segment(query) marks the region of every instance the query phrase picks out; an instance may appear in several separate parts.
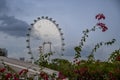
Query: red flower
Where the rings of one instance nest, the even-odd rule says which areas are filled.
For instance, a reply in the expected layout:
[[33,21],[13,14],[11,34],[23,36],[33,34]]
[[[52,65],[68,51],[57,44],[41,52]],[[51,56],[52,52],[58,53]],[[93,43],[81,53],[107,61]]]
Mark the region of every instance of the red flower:
[[116,59],[116,61],[120,61],[120,56],[117,56]]
[[108,73],[111,78],[113,75],[113,74],[114,73],[110,72]]
[[87,67],[83,67],[83,68],[78,69],[74,71],[75,73],[79,74],[83,74],[87,72],[88,72],[88,68]]
[[20,75],[27,73],[29,71],[26,69],[24,69],[20,71],[19,74]]
[[80,61],[79,61],[77,62],[75,63],[79,65],[80,65]]
[[66,77],[60,72],[59,71],[58,78],[61,79],[65,79]]
[[6,80],[7,80],[12,77],[12,74],[11,73],[7,73],[6,76]]
[[75,72],[73,73],[75,73],[79,74],[79,70],[77,69],[73,71]]
[[105,19],[105,16],[104,15],[99,13],[100,14],[98,14],[94,17],[99,20],[104,19]]
[[115,77],[115,75],[114,77],[112,72],[110,72],[108,73],[109,77],[109,80],[117,80]]
[[48,80],[48,76],[45,72],[41,72],[40,75],[40,77],[44,79],[44,80]]
[[104,23],[97,23],[97,26],[101,26],[99,27],[102,28],[102,32],[104,32],[109,29],[107,27]]
[[19,80],[18,75],[19,74],[14,74],[14,80]]
[[81,74],[83,74],[88,71],[88,68],[84,67],[82,68],[79,69],[79,70]]
[[3,68],[1,69],[0,70],[1,74],[2,73],[7,69]]

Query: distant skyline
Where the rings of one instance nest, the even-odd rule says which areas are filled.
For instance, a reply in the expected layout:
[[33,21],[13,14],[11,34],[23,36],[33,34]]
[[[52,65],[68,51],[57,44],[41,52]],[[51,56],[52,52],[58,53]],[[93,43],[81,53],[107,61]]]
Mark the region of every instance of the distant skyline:
[[116,43],[111,46],[109,46],[101,47],[95,54],[96,58],[99,59],[103,60],[107,59],[110,53],[116,49],[120,48],[120,22],[120,1],[118,0],[70,0],[22,0],[0,0],[0,48],[6,48],[8,51],[8,56],[11,57],[17,58],[22,57],[28,57],[29,55],[27,54],[26,45],[26,37],[27,29],[33,21],[35,19],[37,19],[37,17],[46,16],[53,18],[60,26],[61,27],[64,34],[66,46],[65,56],[69,59],[69,56],[73,56],[75,52],[74,52],[73,48],[77,45],[79,44],[82,35],[82,31],[88,28],[89,29],[93,27],[97,22],[95,18],[96,14],[101,13],[103,13],[106,17],[106,18],[103,22],[107,25],[108,29],[109,30],[104,33],[99,30],[96,31],[89,34],[89,37],[86,44],[85,43],[85,48],[83,48],[83,54],[82,52],[83,57],[86,57],[90,52],[93,47],[97,42],[104,41],[108,41],[114,38],[117,40]]

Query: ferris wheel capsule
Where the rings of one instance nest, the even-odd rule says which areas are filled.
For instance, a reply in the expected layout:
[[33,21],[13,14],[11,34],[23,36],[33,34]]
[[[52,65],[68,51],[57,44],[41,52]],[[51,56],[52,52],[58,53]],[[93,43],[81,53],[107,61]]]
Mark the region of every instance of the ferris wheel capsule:
[[37,22],[37,20],[34,20],[34,22]]
[[44,16],[40,17],[43,19],[44,19]]
[[47,19],[48,19],[48,16],[44,17]]
[[32,26],[35,24],[31,23],[31,27]]
[[52,18],[49,18],[50,21],[52,21]]
[[40,17],[36,18],[39,20],[40,20]]
[[60,24],[56,24],[57,28],[59,25]]

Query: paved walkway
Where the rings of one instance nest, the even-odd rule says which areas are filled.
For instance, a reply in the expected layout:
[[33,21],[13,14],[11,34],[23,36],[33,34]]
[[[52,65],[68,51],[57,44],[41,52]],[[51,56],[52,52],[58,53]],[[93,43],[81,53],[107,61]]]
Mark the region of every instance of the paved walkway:
[[11,68],[16,69],[14,70],[18,72],[22,69],[28,69],[30,75],[31,74],[38,74],[42,71],[43,71],[51,75],[54,73],[54,74],[58,75],[58,71],[57,71],[50,69],[46,68],[40,69],[41,68],[37,65],[26,62],[15,59],[5,57],[1,56],[0,57],[0,66],[2,66],[2,62],[6,63],[5,64],[10,66]]

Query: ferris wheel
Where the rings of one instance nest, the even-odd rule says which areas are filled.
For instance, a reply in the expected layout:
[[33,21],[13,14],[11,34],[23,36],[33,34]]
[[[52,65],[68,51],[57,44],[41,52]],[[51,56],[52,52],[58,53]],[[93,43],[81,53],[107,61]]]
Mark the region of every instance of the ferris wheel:
[[64,42],[64,38],[62,30],[59,26],[60,25],[55,23],[57,22],[51,18],[49,18],[46,16],[47,17],[43,16],[42,17],[38,17],[37,20],[34,20],[34,23],[32,23],[30,28],[28,28],[27,39],[26,38],[28,53],[30,55],[30,59],[33,61],[37,60],[39,57],[40,53],[41,53],[45,54],[50,52],[59,54],[61,56],[63,55],[65,43]]

